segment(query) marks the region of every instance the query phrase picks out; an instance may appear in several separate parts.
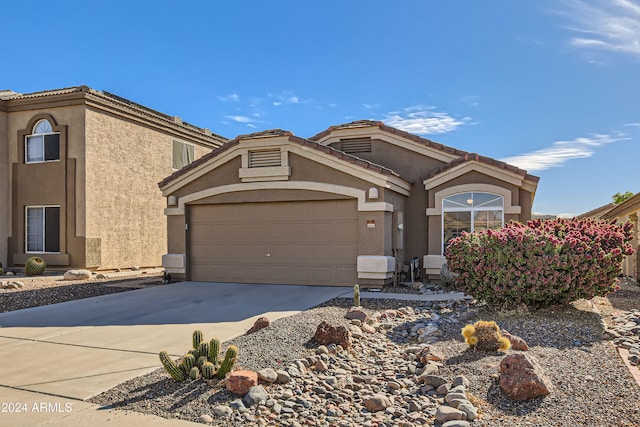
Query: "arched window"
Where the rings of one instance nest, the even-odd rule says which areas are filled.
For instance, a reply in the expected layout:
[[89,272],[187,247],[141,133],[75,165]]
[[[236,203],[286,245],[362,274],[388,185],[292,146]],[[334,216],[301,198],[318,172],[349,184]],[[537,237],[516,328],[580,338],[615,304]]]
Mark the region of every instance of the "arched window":
[[31,135],[26,136],[25,147],[25,163],[35,163],[59,160],[59,133],[53,131],[51,124],[48,120],[42,119],[37,122],[34,127]]
[[479,192],[467,192],[453,195],[443,198],[442,203],[443,235],[443,253],[446,248],[450,240],[461,235],[463,231],[472,232],[476,230],[498,228],[504,226],[504,197],[499,195]]

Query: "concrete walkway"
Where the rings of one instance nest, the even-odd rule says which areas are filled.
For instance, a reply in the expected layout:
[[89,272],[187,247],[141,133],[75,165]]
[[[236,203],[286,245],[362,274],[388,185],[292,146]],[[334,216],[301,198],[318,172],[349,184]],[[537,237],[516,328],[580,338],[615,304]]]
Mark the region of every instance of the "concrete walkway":
[[[129,379],[148,373],[160,367],[158,352],[164,350],[178,358],[191,346],[191,335],[194,329],[201,329],[206,337],[217,337],[223,341],[239,336],[252,326],[258,317],[267,316],[271,321],[294,314],[336,297],[352,298],[352,288],[279,285],[264,285],[182,282],[173,284],[38,307],[0,314],[0,405],[0,426],[60,426],[109,425],[142,427],[151,426],[186,426],[194,423],[101,408],[84,401]],[[454,299],[455,295],[410,295],[363,292],[361,298],[385,298],[431,300]]]

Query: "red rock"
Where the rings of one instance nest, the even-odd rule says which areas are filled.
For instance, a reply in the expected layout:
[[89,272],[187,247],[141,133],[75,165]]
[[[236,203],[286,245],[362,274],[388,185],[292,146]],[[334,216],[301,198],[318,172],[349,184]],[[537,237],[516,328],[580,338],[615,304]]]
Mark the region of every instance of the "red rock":
[[525,340],[518,336],[511,334],[503,329],[501,332],[502,336],[503,336],[509,340],[511,344],[511,349],[519,351],[528,351],[529,347]]
[[239,370],[231,372],[227,378],[225,384],[227,389],[233,393],[239,395],[244,395],[248,392],[251,387],[258,385],[258,375],[256,372],[248,370]]
[[333,344],[339,345],[344,349],[351,347],[351,335],[347,328],[343,326],[333,326],[323,320],[318,327],[314,336],[314,340],[320,344],[324,345]]
[[255,321],[253,326],[248,330],[246,334],[250,334],[258,331],[270,325],[270,321],[265,317],[260,317]]
[[527,353],[517,353],[506,356],[500,363],[500,386],[507,395],[513,400],[522,401],[549,394],[552,387],[551,382],[542,368],[534,358]]

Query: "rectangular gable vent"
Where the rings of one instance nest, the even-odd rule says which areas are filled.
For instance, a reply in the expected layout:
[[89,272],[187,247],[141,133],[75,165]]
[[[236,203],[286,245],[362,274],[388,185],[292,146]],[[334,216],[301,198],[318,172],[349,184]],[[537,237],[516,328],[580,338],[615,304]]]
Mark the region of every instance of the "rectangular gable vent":
[[271,149],[271,150],[249,151],[249,168],[270,167],[277,167],[282,165],[282,158],[280,149]]
[[340,142],[341,150],[349,154],[360,153],[370,153],[372,150],[372,145],[371,138],[365,138],[341,139],[341,144]]

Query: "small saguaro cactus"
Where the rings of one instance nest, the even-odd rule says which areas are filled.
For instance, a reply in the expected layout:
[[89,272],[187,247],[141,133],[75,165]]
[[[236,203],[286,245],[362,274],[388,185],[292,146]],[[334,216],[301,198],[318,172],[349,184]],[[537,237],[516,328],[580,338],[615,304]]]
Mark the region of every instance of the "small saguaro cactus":
[[192,340],[193,346],[191,346],[195,349],[199,349],[199,346],[200,344],[203,340],[203,335],[202,331],[198,330],[196,330],[193,332],[193,336]]
[[236,346],[231,345],[226,349],[225,357],[220,366],[215,376],[218,378],[224,378],[231,370],[237,359],[238,354],[238,350]]
[[511,343],[507,338],[502,336],[499,328],[495,321],[483,321],[481,320],[472,325],[468,324],[462,330],[462,334],[465,339],[465,342],[472,348],[483,351],[500,351],[505,352],[511,347]]
[[353,288],[354,296],[354,306],[356,307],[360,307],[360,292],[359,285],[357,284],[355,284]]
[[201,342],[199,346],[198,347],[198,353],[200,357],[205,357],[208,361],[209,357],[209,354],[210,346],[208,342]]
[[163,365],[165,369],[170,375],[173,378],[177,381],[181,382],[186,380],[185,374],[183,370],[173,361],[166,351],[161,351],[159,354],[160,360]]
[[197,365],[197,361],[193,354],[188,353],[183,357],[182,364],[184,365],[186,373],[187,372],[189,372],[193,367]]

